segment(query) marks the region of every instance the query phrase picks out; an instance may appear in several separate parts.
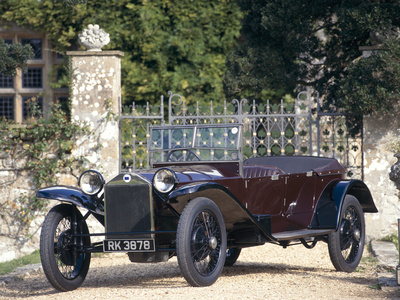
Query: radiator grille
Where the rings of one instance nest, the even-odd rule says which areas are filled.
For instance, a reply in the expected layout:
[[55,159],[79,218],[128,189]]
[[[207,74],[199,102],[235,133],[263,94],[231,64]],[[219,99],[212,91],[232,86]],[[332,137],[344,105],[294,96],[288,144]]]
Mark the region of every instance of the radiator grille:
[[[117,232],[121,233],[126,232],[150,231],[153,230],[152,211],[151,187],[148,182],[141,178],[135,175],[130,176],[136,176],[133,180],[127,183],[122,180],[122,175],[120,175],[108,183],[105,189],[105,197],[106,233]],[[152,234],[137,234],[139,235],[125,234],[119,235],[107,234],[106,239],[124,239],[147,238],[151,238]]]

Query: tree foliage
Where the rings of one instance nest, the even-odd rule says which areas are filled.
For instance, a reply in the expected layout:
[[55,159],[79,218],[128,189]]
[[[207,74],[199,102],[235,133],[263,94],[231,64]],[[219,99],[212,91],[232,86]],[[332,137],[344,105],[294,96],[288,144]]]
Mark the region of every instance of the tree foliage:
[[2,18],[30,28],[45,32],[58,50],[63,51],[77,44],[77,35],[89,24],[99,24],[101,28],[110,33],[111,43],[102,50],[113,49],[124,51],[125,55],[122,60],[122,77],[123,95],[125,102],[136,101],[158,102],[160,96],[170,90],[191,96],[188,100],[202,100],[219,99],[223,96],[222,79],[225,69],[225,55],[231,51],[240,32],[240,21],[242,14],[235,0],[207,1],[177,0],[144,0],[140,1],[124,0],[101,0],[75,1],[76,5],[66,5],[65,1],[43,0],[12,0],[0,3]]
[[345,76],[339,82],[336,93],[337,105],[356,114],[370,114],[374,112],[383,113],[391,110],[394,103],[398,102],[400,98],[400,39],[395,40],[390,40],[385,43],[384,50],[375,52],[369,57],[359,59],[349,65]]
[[[308,86],[313,87],[326,99],[335,99],[342,98],[340,103],[346,107],[355,108],[349,102],[358,102],[361,109],[357,112],[368,113],[373,106],[387,107],[388,102],[382,95],[382,88],[393,92],[395,87],[392,83],[385,84],[384,80],[370,82],[366,79],[356,80],[356,74],[364,76],[380,73],[387,66],[379,65],[378,61],[371,65],[372,60],[357,60],[361,55],[360,46],[366,46],[372,43],[371,35],[392,26],[400,26],[400,1],[354,0],[339,1],[335,0],[322,1],[318,0],[241,0],[240,5],[245,14],[242,32],[246,39],[228,56],[227,63],[228,68],[224,81],[224,88],[228,97],[236,97],[245,92],[261,93],[265,89],[283,89],[292,92],[295,88]],[[358,84],[357,88],[351,92],[352,84]],[[364,100],[370,103],[367,105],[361,104]],[[387,67],[387,76],[391,72]],[[360,95],[356,94],[361,91],[365,91]],[[351,72],[352,76],[346,81]],[[379,83],[380,87],[374,86]],[[381,97],[376,98],[378,93]]]
[[17,68],[21,68],[26,71],[27,65],[26,63],[28,59],[33,59],[34,55],[32,48],[29,44],[24,46],[19,43],[12,44],[8,44],[2,39],[0,39],[0,58],[1,56],[0,65],[0,73],[6,76],[15,76]]

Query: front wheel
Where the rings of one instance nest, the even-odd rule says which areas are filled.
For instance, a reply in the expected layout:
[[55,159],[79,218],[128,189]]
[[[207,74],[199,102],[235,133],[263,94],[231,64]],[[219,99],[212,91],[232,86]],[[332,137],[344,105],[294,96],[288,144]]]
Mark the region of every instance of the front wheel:
[[226,230],[223,217],[217,205],[209,199],[205,198],[196,198],[187,204],[183,211],[178,224],[177,233],[177,256],[179,265],[183,275],[189,284],[196,287],[212,285],[218,278],[224,266],[226,254]]
[[81,285],[85,278],[89,269],[91,254],[83,252],[83,245],[90,245],[90,237],[79,237],[73,238],[72,235],[73,226],[72,225],[73,219],[72,215],[75,209],[77,220],[77,234],[88,234],[89,232],[87,225],[79,211],[74,206],[67,204],[61,204],[52,208],[47,215],[43,224],[40,239],[40,255],[44,273],[53,287],[60,291],[70,291],[76,289]]
[[345,197],[340,215],[338,230],[328,235],[328,248],[331,261],[337,271],[352,272],[357,268],[362,256],[365,242],[365,223],[363,211],[359,202],[353,195],[347,195]]

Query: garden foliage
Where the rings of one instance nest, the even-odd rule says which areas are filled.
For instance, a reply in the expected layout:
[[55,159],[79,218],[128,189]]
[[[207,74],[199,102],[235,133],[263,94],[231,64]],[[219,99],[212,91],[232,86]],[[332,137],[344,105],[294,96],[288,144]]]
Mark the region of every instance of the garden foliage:
[[343,1],[298,0],[239,0],[240,5],[245,15],[242,31],[244,41],[227,58],[227,71],[224,81],[224,89],[228,98],[251,93],[260,96],[268,89],[277,90],[282,89],[290,92],[298,88],[312,87],[326,100],[328,105],[334,103],[339,104],[349,112],[367,114],[377,110],[384,111],[390,110],[393,99],[399,99],[398,77],[399,63],[396,42],[386,44],[389,53],[380,54],[365,60],[359,59],[361,55],[360,46],[374,45],[374,37],[387,33],[393,28],[400,28],[400,1],[351,0]]
[[103,50],[115,49],[123,51],[125,55],[122,59],[122,75],[123,99],[125,103],[147,101],[153,103],[159,101],[160,95],[164,95],[170,90],[189,96],[186,100],[190,103],[196,101],[218,100],[223,97],[222,78],[225,71],[225,58],[227,53],[231,51],[240,32],[242,14],[235,0],[207,1],[175,0],[145,0],[141,1],[121,0],[110,0],[106,1],[94,0],[65,2],[60,0],[11,0],[0,2],[0,17],[5,20],[16,23],[21,26],[45,32],[57,50],[63,52],[68,49],[76,49],[78,34],[89,24],[98,24],[110,35],[111,41]]

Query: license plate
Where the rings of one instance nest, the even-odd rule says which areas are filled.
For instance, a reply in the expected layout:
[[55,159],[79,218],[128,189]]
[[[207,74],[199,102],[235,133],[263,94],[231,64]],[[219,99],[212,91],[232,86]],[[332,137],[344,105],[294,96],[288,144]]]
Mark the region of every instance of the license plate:
[[154,240],[150,239],[136,239],[134,240],[104,240],[104,252],[151,252],[155,251]]

